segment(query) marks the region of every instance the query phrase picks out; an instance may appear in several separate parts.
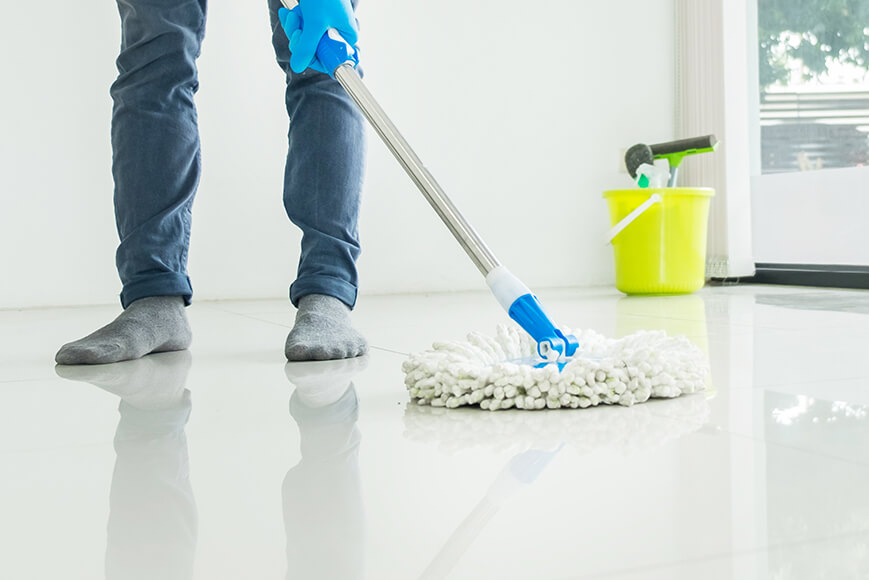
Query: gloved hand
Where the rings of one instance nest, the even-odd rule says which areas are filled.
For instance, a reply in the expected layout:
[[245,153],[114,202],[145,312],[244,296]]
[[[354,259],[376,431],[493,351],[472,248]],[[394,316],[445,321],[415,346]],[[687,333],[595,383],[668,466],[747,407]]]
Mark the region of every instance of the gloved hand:
[[300,5],[290,11],[285,8],[279,8],[279,19],[288,37],[291,54],[290,66],[294,73],[300,73],[309,68],[325,73],[330,74],[316,57],[317,46],[328,29],[335,28],[351,46],[355,47],[358,40],[358,26],[350,0],[298,0]]

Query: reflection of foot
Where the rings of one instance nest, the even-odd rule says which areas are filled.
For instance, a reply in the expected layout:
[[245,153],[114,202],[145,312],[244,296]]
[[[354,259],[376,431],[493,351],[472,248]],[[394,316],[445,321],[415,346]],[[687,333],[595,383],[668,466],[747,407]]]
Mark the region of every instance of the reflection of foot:
[[367,367],[369,358],[366,356],[349,359],[330,361],[288,362],[285,366],[285,373],[287,378],[296,388],[296,392],[303,403],[308,406],[316,408],[330,405],[341,398],[348,389],[353,378]]
[[[114,440],[114,447],[117,454],[109,496],[110,515],[108,520],[105,565],[107,579],[127,579],[142,578],[166,580],[192,579],[197,540],[198,515],[190,479],[189,457],[185,429],[191,410],[190,392],[184,388],[173,407],[146,408],[136,407],[124,400],[120,405],[120,419]],[[154,384],[151,389],[160,389],[160,385]],[[154,373],[158,381],[161,373]]]
[[363,355],[368,351],[368,345],[366,339],[352,327],[350,319],[350,308],[341,301],[331,296],[313,294],[301,298],[294,326],[288,336],[284,352],[289,361],[331,360],[351,358]]
[[97,366],[57,366],[55,370],[59,377],[70,380],[89,383],[121,397],[127,404],[140,409],[147,410],[168,408],[174,406],[182,397],[188,373],[192,363],[192,357],[189,351],[180,351],[153,355],[141,359]]
[[191,346],[192,334],[185,314],[183,298],[178,296],[160,296],[140,299],[129,305],[113,322],[82,339],[64,345],[57,353],[55,359],[58,364],[67,365],[92,364],[104,364],[136,359],[151,353],[183,350]]
[[282,491],[287,543],[287,578],[304,578],[353,580],[365,577],[365,521],[359,469],[359,451],[361,436],[357,426],[358,404],[355,388],[344,383],[345,389],[338,399],[327,405],[316,407],[307,405],[300,397],[301,390],[297,389],[290,399],[290,413],[299,427],[301,459],[286,475]]

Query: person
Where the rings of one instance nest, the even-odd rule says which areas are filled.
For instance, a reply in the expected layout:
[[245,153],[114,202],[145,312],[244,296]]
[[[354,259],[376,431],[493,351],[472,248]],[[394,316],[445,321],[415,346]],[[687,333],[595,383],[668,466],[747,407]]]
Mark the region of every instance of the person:
[[[196,60],[204,37],[207,0],[117,0],[122,26],[121,48],[117,63],[119,75],[111,87],[113,108],[111,132],[115,212],[120,241],[115,260],[123,288],[120,296],[123,312],[110,324],[81,339],[64,345],[54,357],[59,364],[100,364],[135,359],[151,353],[188,349],[193,338],[185,311],[194,293],[186,270],[191,222],[191,208],[200,176],[200,144],[194,95],[198,88]],[[286,108],[290,119],[283,199],[288,218],[302,230],[301,252],[296,279],[290,287],[290,300],[297,309],[295,323],[285,342],[287,360],[324,360],[357,357],[367,353],[367,341],[351,324],[350,314],[356,302],[358,286],[356,261],[360,253],[358,222],[365,149],[363,118],[342,87],[324,71],[315,54],[320,37],[333,27],[354,47],[359,39],[354,0],[303,0],[291,13],[277,0],[267,0],[277,61],[286,76]]]

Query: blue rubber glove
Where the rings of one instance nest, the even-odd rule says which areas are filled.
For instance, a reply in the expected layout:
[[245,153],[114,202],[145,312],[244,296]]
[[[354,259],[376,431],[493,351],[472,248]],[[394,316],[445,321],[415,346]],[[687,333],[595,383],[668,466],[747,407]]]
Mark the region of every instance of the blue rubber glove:
[[358,41],[358,26],[350,0],[298,0],[300,5],[291,10],[280,8],[278,16],[288,38],[291,55],[290,65],[293,72],[300,73],[309,68],[331,75],[316,57],[317,46],[330,27],[336,29],[349,44],[354,47]]

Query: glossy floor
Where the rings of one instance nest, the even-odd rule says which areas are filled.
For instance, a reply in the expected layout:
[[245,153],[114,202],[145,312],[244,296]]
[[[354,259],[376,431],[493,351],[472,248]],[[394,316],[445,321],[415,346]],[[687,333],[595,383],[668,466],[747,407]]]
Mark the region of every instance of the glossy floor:
[[710,355],[713,388],[706,394],[624,408],[546,411],[433,410],[408,404],[400,366],[405,354],[473,330],[492,332],[505,318],[488,294],[370,297],[361,302],[354,319],[374,347],[365,360],[328,364],[285,365],[281,348],[294,314],[281,301],[198,303],[189,310],[196,338],[192,350],[100,367],[54,369],[55,348],[115,316],[116,307],[0,311],[0,579],[355,579],[794,579],[869,578],[869,292],[743,286],[708,288],[692,296],[628,298],[606,289],[540,292],[555,319],[617,337],[645,328],[686,334]]

